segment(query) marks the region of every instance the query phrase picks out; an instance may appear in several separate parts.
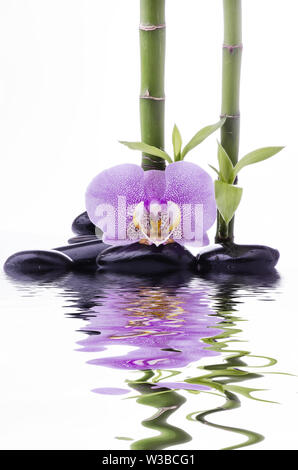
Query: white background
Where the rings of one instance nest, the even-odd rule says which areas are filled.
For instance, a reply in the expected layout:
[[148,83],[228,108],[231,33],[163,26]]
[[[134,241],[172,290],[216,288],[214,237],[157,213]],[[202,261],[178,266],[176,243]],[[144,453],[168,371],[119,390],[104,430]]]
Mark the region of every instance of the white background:
[[[118,140],[136,140],[140,138],[138,98],[139,90],[139,50],[138,37],[139,7],[137,0],[80,0],[27,0],[2,0],[0,4],[0,106],[1,204],[2,230],[14,233],[27,232],[38,235],[41,241],[50,232],[60,245],[69,234],[71,221],[84,207],[84,191],[91,179],[102,169],[124,162],[140,162],[140,154],[120,146]],[[270,145],[286,145],[286,149],[271,160],[243,170],[240,181],[245,190],[237,216],[237,239],[241,242],[266,243],[286,250],[295,234],[296,209],[298,97],[298,63],[296,59],[298,5],[295,0],[243,0],[243,56],[241,102],[241,155],[255,148]],[[186,142],[202,126],[216,121],[220,112],[221,84],[222,5],[220,0],[169,0],[167,4],[166,119],[166,148],[171,149],[171,130],[176,121]],[[189,155],[189,160],[208,168],[207,163],[216,164],[216,136],[212,137]]]
[[[14,251],[32,248],[47,248],[64,244],[71,234],[70,228],[73,218],[84,210],[84,191],[89,182],[100,170],[124,162],[140,162],[141,155],[121,146],[117,140],[139,140],[139,54],[138,35],[139,11],[138,0],[0,0],[0,141],[1,261]],[[295,275],[296,257],[292,251],[296,244],[298,90],[297,31],[298,3],[294,0],[243,0],[243,59],[241,93],[241,155],[256,148],[269,145],[286,145],[286,149],[270,160],[243,170],[240,180],[245,192],[237,216],[236,235],[239,242],[264,243],[280,249],[281,255],[279,267],[284,275],[286,297],[283,302],[292,326],[285,336],[268,339],[268,353],[280,355],[282,364],[297,373],[297,350],[291,355],[297,329],[296,304],[290,301],[291,289],[294,295],[295,283],[287,284],[287,276]],[[221,75],[222,11],[220,0],[167,0],[166,120],[166,144],[170,151],[172,125],[177,122],[185,141],[203,126],[217,121],[220,110]],[[16,378],[10,368],[11,362],[17,365],[20,355],[29,361],[36,356],[26,340],[26,322],[11,324],[15,331],[15,348],[4,341],[11,322],[7,316],[3,318],[4,333],[2,338],[11,355],[5,363],[5,379],[19,390],[26,381],[33,408],[39,402],[40,410],[34,409],[36,416],[45,412],[48,402],[40,403],[42,390],[30,390],[30,377]],[[70,335],[65,343],[63,330],[59,331],[56,354],[56,363],[63,357],[65,370],[69,367],[69,381],[74,387],[81,383],[77,376],[79,357],[71,352],[75,339]],[[208,163],[216,164],[216,139],[213,135],[189,156],[189,160],[208,169]],[[6,446],[13,446],[15,435],[18,442],[33,443],[25,432],[32,412],[27,396],[24,428],[16,428],[17,418],[10,414],[11,433],[6,436]],[[32,320],[40,328],[49,320],[46,314],[51,306],[44,295],[35,305]],[[56,390],[56,410],[64,410],[65,426],[65,439],[73,425],[70,417],[75,407],[75,401],[68,409],[58,386]],[[94,446],[97,442],[92,426],[83,442],[78,433],[84,422],[78,419],[77,431],[69,436],[68,445]],[[34,433],[41,448],[47,438],[50,446],[64,446],[59,433],[56,439],[54,419],[47,437]],[[5,280],[1,287],[9,299],[9,308],[18,310],[24,300],[14,299],[15,291]],[[281,443],[274,434],[266,445],[298,448],[291,430],[287,439]],[[282,426],[290,425],[293,403],[289,405],[283,415],[274,410]],[[65,374],[60,371],[61,378],[51,372],[50,378],[67,386]],[[42,381],[51,383],[43,363],[40,368]],[[83,376],[84,391],[89,394],[92,380]],[[275,312],[276,332],[284,312]],[[39,307],[45,306],[43,321],[39,317]],[[49,348],[53,340],[49,321]]]

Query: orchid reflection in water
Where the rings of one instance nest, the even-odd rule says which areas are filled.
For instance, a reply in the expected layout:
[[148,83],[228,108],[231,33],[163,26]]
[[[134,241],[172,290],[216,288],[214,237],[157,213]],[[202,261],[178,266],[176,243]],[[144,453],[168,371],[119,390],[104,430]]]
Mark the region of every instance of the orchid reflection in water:
[[219,319],[212,315],[212,311],[208,305],[205,290],[198,290],[190,291],[187,286],[181,286],[177,295],[174,288],[165,289],[158,286],[147,287],[145,281],[143,287],[141,282],[135,290],[125,289],[112,289],[101,305],[95,306],[92,310],[94,316],[90,319],[91,324],[86,328],[101,332],[100,336],[93,335],[86,338],[80,343],[85,351],[101,351],[112,345],[128,346],[137,348],[123,356],[117,357],[98,359],[91,362],[97,365],[103,365],[116,368],[144,370],[150,368],[163,368],[167,369],[185,367],[190,363],[208,356],[214,356],[214,352],[206,349],[205,345],[201,340],[216,333],[215,326]]
[[[110,387],[93,389],[94,392],[115,395],[128,393],[132,389],[138,392],[136,398],[138,403],[155,408],[157,413],[142,422],[144,427],[155,430],[156,436],[132,442],[133,449],[161,449],[187,442],[192,438],[185,430],[168,423],[168,419],[187,401],[185,394],[194,396],[207,393],[225,402],[205,411],[194,411],[187,416],[188,420],[235,433],[246,438],[234,439],[231,448],[238,448],[259,442],[264,438],[259,433],[240,428],[214,424],[211,415],[241,406],[241,396],[265,402],[252,393],[258,389],[240,386],[240,382],[264,377],[258,371],[250,371],[249,358],[259,358],[264,368],[276,364],[274,359],[253,355],[248,351],[233,347],[240,331],[238,324],[241,319],[237,317],[238,304],[243,296],[243,288],[248,296],[259,297],[275,288],[277,277],[274,273],[268,278],[222,278],[214,280],[194,278],[189,274],[180,274],[161,279],[150,279],[101,274],[89,276],[73,274],[59,283],[67,293],[74,292],[76,312],[71,314],[87,320],[88,324],[82,329],[88,336],[78,343],[83,352],[100,352],[114,345],[134,347],[132,351],[122,355],[99,358],[88,362],[94,365],[126,370],[128,375],[126,386],[115,389]],[[198,400],[197,409],[202,409]],[[141,377],[134,377],[139,372]]]

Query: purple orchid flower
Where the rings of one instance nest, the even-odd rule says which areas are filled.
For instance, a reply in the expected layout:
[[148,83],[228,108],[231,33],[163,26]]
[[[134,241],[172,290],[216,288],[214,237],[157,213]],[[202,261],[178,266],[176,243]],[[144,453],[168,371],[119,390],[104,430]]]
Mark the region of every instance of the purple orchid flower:
[[[92,180],[87,189],[86,196],[86,208],[91,221],[104,232],[103,240],[110,244],[127,244],[143,239],[158,244],[165,242],[169,239],[182,243],[198,241],[201,246],[209,243],[207,231],[214,223],[216,216],[216,206],[213,183],[211,177],[199,166],[189,162],[179,161],[169,164],[164,171],[156,170],[144,171],[140,166],[133,164],[122,164],[103,171]],[[152,231],[155,235],[151,237]]]

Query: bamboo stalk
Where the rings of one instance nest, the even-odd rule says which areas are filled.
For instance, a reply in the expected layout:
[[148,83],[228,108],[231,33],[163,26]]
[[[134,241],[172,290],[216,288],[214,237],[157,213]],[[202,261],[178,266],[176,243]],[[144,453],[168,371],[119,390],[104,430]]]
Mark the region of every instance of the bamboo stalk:
[[[241,63],[242,51],[242,23],[241,0],[223,0],[224,22],[224,37],[222,67],[222,105],[221,112],[222,116],[226,116],[226,120],[221,129],[221,143],[224,148],[230,157],[234,166],[238,160],[240,128],[240,115],[239,104]],[[217,222],[216,242],[232,242],[234,238],[234,217],[231,221],[228,227],[218,212]]]
[[[140,0],[140,43],[141,67],[140,118],[142,142],[159,148],[164,149],[164,118],[165,110],[164,83],[165,53],[165,0]],[[161,170],[165,170],[165,161],[158,157],[143,154],[142,159],[142,169],[147,170],[156,169]]]

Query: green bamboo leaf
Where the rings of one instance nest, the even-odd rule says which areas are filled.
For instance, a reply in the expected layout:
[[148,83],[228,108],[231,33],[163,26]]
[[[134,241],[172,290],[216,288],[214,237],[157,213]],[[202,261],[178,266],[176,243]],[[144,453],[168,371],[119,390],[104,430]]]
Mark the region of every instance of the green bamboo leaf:
[[228,225],[239,205],[242,195],[243,189],[231,184],[226,183],[221,181],[215,181],[215,197],[218,209],[223,218]]
[[179,161],[181,156],[182,138],[178,128],[175,123],[173,130],[172,137],[173,148],[174,152],[174,157],[175,161]]
[[223,179],[221,174],[216,168],[209,164],[207,165],[216,172],[218,176],[221,180]]
[[220,172],[222,176],[222,178],[224,182],[232,184],[233,183],[235,178],[234,169],[233,165],[227,153],[221,144],[218,141],[218,159]]
[[271,157],[282,150],[285,147],[264,147],[266,148],[261,148],[249,153],[246,155],[236,164],[235,169],[235,177],[243,167],[262,161],[267,159]]
[[140,142],[134,142],[118,141],[122,144],[126,146],[131,149],[141,151],[147,154],[159,157],[171,163],[173,162],[170,156],[164,151],[156,147]]
[[182,152],[181,159],[182,160],[183,160],[186,154],[191,150],[197,146],[209,136],[213,133],[223,125],[226,119],[225,117],[219,120],[216,124],[210,125],[205,127],[196,133],[195,135],[190,141],[184,148]]

